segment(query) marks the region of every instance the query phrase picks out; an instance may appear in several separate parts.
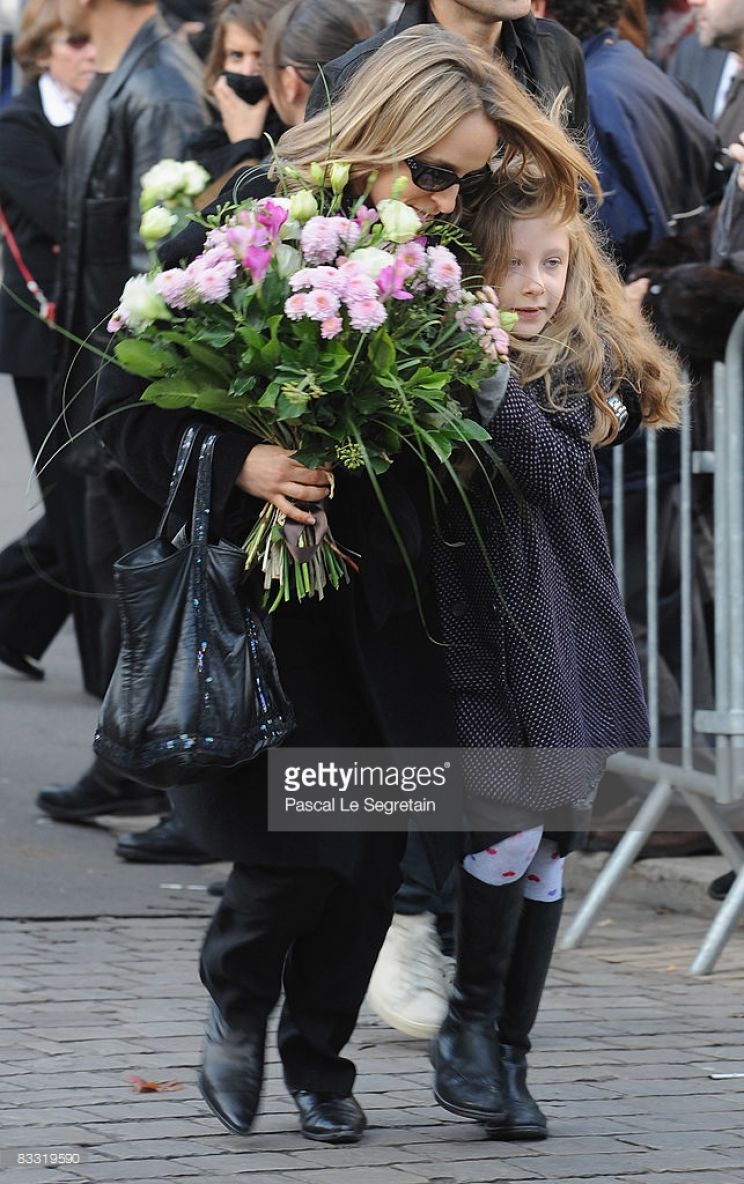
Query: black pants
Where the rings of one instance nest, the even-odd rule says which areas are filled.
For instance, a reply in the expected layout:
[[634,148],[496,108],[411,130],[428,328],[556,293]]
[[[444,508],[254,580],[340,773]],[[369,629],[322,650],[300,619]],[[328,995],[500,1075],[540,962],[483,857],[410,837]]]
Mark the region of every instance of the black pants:
[[278,1045],[288,1089],[350,1094],[356,1074],[353,1063],[339,1054],[352,1034],[374,965],[392,916],[391,881],[397,874],[400,851],[399,836],[391,835],[389,845],[377,847],[389,867],[377,862],[376,873],[365,883],[352,883],[332,870],[320,868],[265,868],[236,864],[206,936],[201,957],[201,979],[230,1026],[250,1030],[266,1021],[284,985],[285,997],[278,1028]]
[[[455,901],[454,872],[440,888],[437,884],[437,877],[432,862],[429,845],[438,841],[439,834],[430,834],[425,845],[417,831],[412,831],[408,836],[405,855],[401,865],[403,880],[395,898],[394,909],[396,914],[410,916],[431,912],[436,916],[437,926],[444,954],[454,955],[454,917]],[[444,836],[444,842],[449,846],[448,836]]]
[[[65,568],[60,559],[49,514],[46,510],[23,536],[9,544],[0,554],[0,640],[21,653],[39,660],[57,634],[70,612],[70,598],[65,590],[66,582]],[[46,379],[37,377],[14,378],[16,395],[32,458],[37,456],[49,426],[49,418],[45,399]]]

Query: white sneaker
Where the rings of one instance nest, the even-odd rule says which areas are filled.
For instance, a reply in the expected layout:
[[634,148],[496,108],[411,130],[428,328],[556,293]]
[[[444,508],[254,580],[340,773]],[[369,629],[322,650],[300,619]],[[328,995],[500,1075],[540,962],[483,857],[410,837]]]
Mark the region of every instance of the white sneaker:
[[428,1040],[438,1033],[447,1011],[450,981],[449,962],[442,953],[434,914],[427,912],[411,916],[395,914],[382,947],[370,981],[367,998],[371,1007],[387,1024],[409,1036]]

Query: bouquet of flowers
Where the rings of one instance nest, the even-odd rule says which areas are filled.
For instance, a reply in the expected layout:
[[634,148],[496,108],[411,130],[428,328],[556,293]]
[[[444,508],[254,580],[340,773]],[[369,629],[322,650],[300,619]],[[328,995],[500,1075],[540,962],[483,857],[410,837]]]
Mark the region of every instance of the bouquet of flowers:
[[[500,314],[494,291],[472,292],[463,285],[461,269],[447,242],[461,235],[454,227],[438,226],[436,240],[425,237],[416,211],[392,197],[369,210],[361,197],[347,212],[340,208],[350,169],[338,162],[330,168],[330,195],[326,193],[327,171],[317,166],[317,188],[301,187],[290,196],[266,198],[226,207],[208,221],[204,251],[188,264],[130,278],[108,328],[119,336],[114,352],[121,367],[150,381],[141,398],[164,408],[192,407],[239,425],[261,441],[289,449],[308,467],[327,465],[365,471],[386,511],[378,478],[407,446],[433,474],[443,466],[455,476],[449,457],[458,445],[471,449],[490,438],[480,424],[469,418],[451,392],[454,384],[474,388],[506,357],[511,314]],[[267,603],[272,608],[291,597],[322,596],[327,583],[336,588],[356,563],[336,542],[323,514],[314,528],[286,522],[279,510],[267,503],[245,543],[246,566],[262,569]]]

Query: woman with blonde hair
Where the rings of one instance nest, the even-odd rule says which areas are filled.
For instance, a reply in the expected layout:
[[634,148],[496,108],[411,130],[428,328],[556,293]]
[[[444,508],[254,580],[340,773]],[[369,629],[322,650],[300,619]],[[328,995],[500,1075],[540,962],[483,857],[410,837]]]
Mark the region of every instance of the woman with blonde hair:
[[460,746],[467,751],[469,841],[458,875],[457,966],[448,1012],[434,1046],[435,1094],[446,1110],[485,1122],[489,1137],[506,1140],[546,1138],[548,1122],[526,1087],[526,1058],[561,916],[563,864],[585,823],[608,754],[648,743],[648,719],[635,646],[614,575],[599,499],[595,447],[612,443],[627,426],[629,402],[638,421],[658,427],[677,425],[683,388],[677,362],[628,307],[616,269],[604,254],[591,221],[571,204],[563,208],[547,202],[541,184],[496,179],[472,222],[473,234],[494,299],[515,315],[509,362],[476,398],[493,450],[509,472],[509,481],[494,477],[495,489],[471,472],[471,496],[479,521],[480,537],[454,498],[446,512],[442,536],[435,541],[433,566]]
[[[358,1141],[366,1117],[351,1094],[356,1069],[340,1054],[353,1029],[390,918],[405,835],[386,833],[285,833],[267,830],[266,762],[256,761],[247,773],[179,792],[178,807],[193,836],[235,865],[204,943],[200,973],[213,1001],[199,1086],[208,1105],[228,1128],[243,1135],[250,1129],[261,1090],[267,1020],[285,986],[278,1041],[287,1085],[298,1107],[302,1132],[308,1138],[336,1143]],[[453,707],[441,646],[431,640],[437,625],[428,561],[434,529],[426,475],[415,459],[400,455],[382,480],[389,509],[416,573],[422,616],[401,553],[368,480],[339,470],[333,507],[334,533],[363,558],[360,574],[323,600],[281,605],[273,619],[273,643],[283,685],[294,705],[298,725],[290,745],[326,750],[361,746],[430,748],[456,741]],[[352,87],[332,109],[332,133],[325,115],[289,131],[279,143],[279,157],[300,176],[309,176],[311,163],[342,159],[350,162],[349,198],[368,191],[368,205],[388,197],[397,178],[424,221],[457,213],[461,192],[479,190],[498,165],[519,176],[531,167],[542,172],[550,206],[576,204],[580,177],[591,181],[591,170],[581,155],[493,61],[440,29],[427,26],[390,41],[359,72]],[[212,514],[226,536],[243,540],[262,502],[269,501],[297,521],[309,524],[313,516],[298,503],[318,503],[328,495],[328,472],[299,465],[286,450],[264,444],[235,427],[208,420],[217,430]],[[182,431],[199,416],[137,403],[142,384],[112,366],[100,377],[98,416],[126,407],[125,413],[100,419],[99,430],[132,480],[153,498],[164,502]],[[239,200],[275,189],[264,173],[252,171],[236,179],[227,192]],[[200,245],[192,236],[170,246],[177,259]]]

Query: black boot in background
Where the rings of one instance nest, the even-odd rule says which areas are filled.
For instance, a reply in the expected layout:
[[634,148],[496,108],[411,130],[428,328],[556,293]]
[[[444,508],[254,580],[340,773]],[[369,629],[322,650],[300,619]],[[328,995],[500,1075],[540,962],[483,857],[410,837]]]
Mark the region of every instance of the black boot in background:
[[502,1009],[506,979],[523,902],[521,880],[494,886],[482,883],[460,867],[458,871],[458,904],[456,916],[457,967],[447,1015],[432,1045],[432,1060],[435,1072],[434,1094],[440,1105],[456,1115],[498,1123],[507,1121],[506,1106],[501,1085],[500,1044],[497,1023]]
[[530,1094],[526,1084],[527,1066],[526,1055],[531,1049],[529,1035],[534,1025],[543,993],[562,914],[563,901],[542,902],[525,899],[507,978],[499,1032],[501,1043],[502,1081],[507,1117],[506,1123],[495,1125],[486,1123],[486,1132],[489,1138],[504,1140],[545,1139],[548,1133],[546,1118]]

